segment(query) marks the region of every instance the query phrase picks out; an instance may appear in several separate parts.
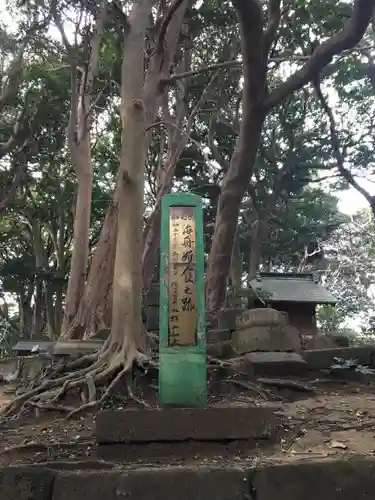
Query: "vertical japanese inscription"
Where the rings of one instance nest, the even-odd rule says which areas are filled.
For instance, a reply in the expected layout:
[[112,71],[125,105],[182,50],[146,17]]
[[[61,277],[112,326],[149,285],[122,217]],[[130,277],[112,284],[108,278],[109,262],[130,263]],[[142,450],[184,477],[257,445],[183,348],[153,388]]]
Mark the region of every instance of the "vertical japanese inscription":
[[184,206],[171,206],[169,210],[169,266],[168,270],[169,300],[169,346],[186,346],[196,344],[196,338],[198,317],[197,304],[196,275],[196,232],[194,207]]

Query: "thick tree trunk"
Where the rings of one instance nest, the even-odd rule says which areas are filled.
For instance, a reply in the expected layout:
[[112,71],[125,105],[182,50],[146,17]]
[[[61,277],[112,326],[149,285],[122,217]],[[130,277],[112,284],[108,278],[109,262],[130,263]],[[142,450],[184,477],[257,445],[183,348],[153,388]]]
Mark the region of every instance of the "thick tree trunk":
[[253,109],[243,121],[240,133],[228,172],[224,179],[219,200],[214,233],[208,262],[206,296],[208,310],[213,314],[224,305],[226,295],[227,283],[230,272],[233,248],[237,230],[240,206],[244,195],[250,182],[261,134],[264,118],[261,110]]
[[145,347],[145,341],[143,334],[141,307],[142,278],[141,267],[143,214],[144,210],[144,184],[146,155],[144,139],[146,121],[143,99],[144,69],[144,45],[147,26],[154,0],[140,0],[133,8],[129,18],[130,32],[124,44],[121,80],[121,103],[120,110],[122,126],[122,146],[119,172],[120,176],[117,241],[113,285],[112,330],[111,343],[122,347],[121,353],[124,357],[126,363],[132,364],[138,348]]
[[[98,69],[100,50],[107,13],[107,0],[102,0],[98,9],[96,25],[90,44],[90,53],[86,68],[79,81],[79,87],[77,91],[77,69],[76,54],[72,55],[72,47],[66,46],[70,56],[71,72],[71,106],[68,130],[68,143],[72,160],[77,175],[77,197],[75,213],[72,256],[62,330],[65,331],[71,323],[77,313],[80,301],[84,293],[87,270],[89,251],[91,212],[92,186],[93,176],[91,158],[90,129],[91,123],[90,116],[93,85]],[[60,24],[64,41],[69,44]]]
[[233,289],[237,289],[241,288],[242,281],[243,269],[242,257],[239,244],[238,235],[235,239],[231,261],[230,275],[231,285]]
[[243,115],[239,135],[229,168],[224,178],[219,198],[214,232],[211,250],[209,255],[206,282],[206,293],[207,307],[213,320],[216,312],[224,305],[235,239],[237,230],[240,207],[244,195],[248,188],[252,176],[263,125],[265,118],[265,112],[263,101],[266,94],[266,68],[268,49],[265,45],[263,30],[264,20],[261,3],[256,1],[233,0],[239,20],[241,37],[241,47],[244,69],[243,106]]
[[[91,155],[89,143],[88,145],[89,149],[85,148],[86,154],[80,155],[81,166],[84,171],[78,178],[77,200],[75,210],[74,225],[73,248],[68,286],[66,296],[66,303],[62,329],[63,333],[76,315],[81,297],[83,296],[86,279],[86,274],[89,251],[89,242],[91,215],[92,183],[92,172],[90,156]],[[86,163],[85,167],[82,163]]]
[[82,337],[87,338],[94,335],[100,329],[109,328],[111,324],[112,290],[113,273],[115,257],[115,244],[117,232],[118,204],[112,201],[105,217],[98,244],[94,252],[87,282],[85,287],[85,291],[80,303],[79,309],[76,316],[68,329],[63,336],[65,338],[77,339]]

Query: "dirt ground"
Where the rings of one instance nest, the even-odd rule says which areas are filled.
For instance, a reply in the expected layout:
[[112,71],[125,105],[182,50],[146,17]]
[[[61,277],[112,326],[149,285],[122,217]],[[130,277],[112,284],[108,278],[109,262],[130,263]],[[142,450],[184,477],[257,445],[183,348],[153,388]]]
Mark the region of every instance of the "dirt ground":
[[[273,392],[275,396],[271,402],[245,389],[238,388],[235,384],[223,384],[213,390],[210,399],[210,405],[248,405],[271,406],[284,420],[284,435],[277,444],[266,448],[259,447],[256,452],[256,460],[277,462],[281,462],[304,459],[308,460],[343,455],[375,455],[375,382],[360,384],[354,382],[340,383],[332,381],[314,384],[315,393],[309,394],[293,391],[278,390]],[[55,460],[74,461],[96,461],[96,449],[94,436],[95,414],[87,414],[74,420],[67,420],[62,416],[47,412],[42,415],[29,417],[22,421],[0,421],[0,465],[6,465],[24,463],[41,463]],[[0,390],[0,408],[12,397],[3,386]],[[150,404],[156,404],[156,397]]]

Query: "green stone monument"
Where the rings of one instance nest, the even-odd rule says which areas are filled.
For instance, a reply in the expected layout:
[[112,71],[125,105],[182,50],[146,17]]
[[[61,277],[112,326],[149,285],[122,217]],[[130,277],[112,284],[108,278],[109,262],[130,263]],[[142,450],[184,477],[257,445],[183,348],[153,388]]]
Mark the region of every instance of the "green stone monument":
[[207,395],[205,319],[204,277],[203,212],[201,197],[190,194],[168,194],[163,197],[162,203],[160,266],[160,331],[159,354],[159,401],[164,406],[200,407],[206,405]]

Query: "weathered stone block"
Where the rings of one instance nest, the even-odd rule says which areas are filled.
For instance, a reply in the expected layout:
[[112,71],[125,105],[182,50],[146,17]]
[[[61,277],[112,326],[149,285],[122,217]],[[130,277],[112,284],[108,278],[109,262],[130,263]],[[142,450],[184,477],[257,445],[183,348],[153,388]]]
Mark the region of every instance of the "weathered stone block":
[[315,336],[311,336],[305,340],[304,345],[305,349],[309,350],[314,349],[325,349],[334,348],[338,347],[334,340],[331,338],[325,335],[313,335]]
[[236,316],[236,329],[248,327],[263,326],[286,326],[288,318],[286,314],[271,308],[257,308],[255,309],[251,309],[244,311]]
[[206,336],[206,341],[209,342],[213,342],[230,341],[231,337],[231,332],[229,328],[227,329],[211,329],[207,331]]
[[374,346],[363,346],[359,347],[339,348],[324,349],[306,350],[302,351],[302,355],[307,362],[310,370],[319,370],[328,369],[334,363],[333,358],[352,359],[357,359],[360,364],[374,366],[374,361],[375,351]]
[[108,443],[134,443],[184,441],[189,440],[202,441],[225,440],[241,440],[252,439],[266,436],[269,431],[270,427],[276,427],[277,421],[270,408],[246,407],[230,407],[220,408],[167,408],[160,410],[130,410],[118,411],[106,410],[99,413],[96,419],[96,439],[99,444]]
[[0,500],[50,500],[52,495],[52,491],[55,475],[52,471],[46,470],[39,470],[29,467],[9,467],[0,469]]
[[270,326],[259,326],[255,327],[250,327],[242,329],[239,329],[232,333],[232,343],[234,350],[240,354],[255,351],[281,351],[285,352],[298,351],[301,349],[301,341],[297,330],[288,328],[290,327]]
[[256,493],[257,500],[314,500],[318,499],[323,500],[369,500],[374,498],[375,476],[375,459],[362,457],[354,459],[327,460],[316,462],[301,462],[285,465],[274,465],[263,468],[256,472],[252,485]]
[[218,312],[217,319],[218,319],[218,323],[217,325],[219,329],[227,329],[231,330],[231,331],[236,329],[236,316],[247,310],[241,308],[237,308],[235,309],[224,309]]
[[19,378],[27,379],[32,380],[36,378],[41,375],[46,366],[49,364],[49,360],[39,354],[38,355],[28,356],[23,357],[20,362],[21,370],[20,368]]
[[236,352],[233,350],[232,343],[229,341],[223,341],[219,342],[214,342],[208,343],[206,349],[208,357],[209,356],[215,357],[218,358],[229,358],[235,356]]
[[300,354],[292,352],[255,352],[245,355],[248,371],[254,375],[266,375],[279,376],[291,374],[299,374],[303,373],[307,370],[308,364],[302,357]]
[[108,473],[104,472],[98,473],[61,474],[57,477],[52,500],[81,500],[85,498],[92,500],[123,500],[159,500],[176,499],[207,500],[213,498],[217,500],[242,500],[246,497],[249,487],[247,472],[239,469],[216,467],[204,468],[183,467],[185,468],[170,467],[159,469],[145,469],[141,468],[124,473]]

